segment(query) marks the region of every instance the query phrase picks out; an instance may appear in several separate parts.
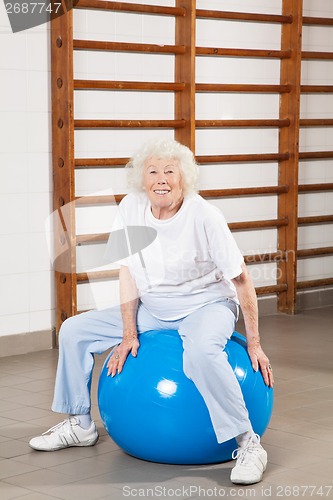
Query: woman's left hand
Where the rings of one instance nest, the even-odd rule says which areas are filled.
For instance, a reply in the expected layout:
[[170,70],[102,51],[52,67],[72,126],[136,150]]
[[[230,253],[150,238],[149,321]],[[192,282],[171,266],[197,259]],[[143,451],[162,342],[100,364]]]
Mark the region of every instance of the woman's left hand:
[[113,378],[117,373],[119,374],[122,370],[128,356],[131,353],[133,357],[136,357],[140,345],[137,337],[138,336],[134,335],[129,338],[124,338],[120,344],[114,349],[111,355],[107,365],[108,370],[107,375],[111,375]]
[[252,366],[256,372],[260,368],[265,384],[270,387],[273,387],[274,383],[273,371],[268,358],[261,347],[260,343],[253,345],[248,345],[248,353],[251,360]]

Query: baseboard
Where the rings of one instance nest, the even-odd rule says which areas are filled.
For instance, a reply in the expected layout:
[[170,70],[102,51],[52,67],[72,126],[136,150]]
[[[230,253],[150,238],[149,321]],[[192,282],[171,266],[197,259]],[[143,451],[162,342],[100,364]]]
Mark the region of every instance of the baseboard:
[[322,289],[315,289],[302,291],[297,293],[297,302],[296,304],[297,308],[297,312],[301,312],[302,310],[318,308],[322,307],[333,306],[333,288],[326,288]]
[[55,344],[55,334],[53,330],[44,330],[46,331],[41,331],[9,335],[0,337],[0,357],[10,356],[24,354],[44,350],[52,349]]
[[258,298],[258,309],[259,315],[260,317],[265,316],[273,315],[277,313],[277,298],[275,294],[274,296],[272,296],[262,297]]

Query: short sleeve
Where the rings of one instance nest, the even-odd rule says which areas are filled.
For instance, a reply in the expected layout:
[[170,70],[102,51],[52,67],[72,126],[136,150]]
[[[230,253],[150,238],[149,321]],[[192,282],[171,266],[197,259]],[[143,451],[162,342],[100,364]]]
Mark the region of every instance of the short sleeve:
[[205,218],[205,229],[207,237],[210,254],[213,261],[217,267],[223,274],[223,278],[230,280],[238,276],[242,273],[242,264],[244,263],[244,259],[229,228],[225,219],[221,211],[215,207],[211,206],[211,210],[209,210]]
[[127,260],[129,256],[128,242],[126,236],[126,210],[124,205],[126,205],[125,197],[119,204],[117,207],[117,210],[108,239],[105,250],[104,257],[105,262],[111,264],[117,262],[121,263],[121,265],[127,265]]

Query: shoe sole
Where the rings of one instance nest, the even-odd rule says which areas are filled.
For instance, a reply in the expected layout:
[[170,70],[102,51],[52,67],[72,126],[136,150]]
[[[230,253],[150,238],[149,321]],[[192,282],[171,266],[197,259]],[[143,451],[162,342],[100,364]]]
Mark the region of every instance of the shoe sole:
[[55,448],[46,448],[36,447],[32,445],[29,442],[29,446],[33,449],[37,451],[43,451],[47,452],[51,451],[57,451],[63,449],[74,447],[86,447],[93,446],[98,442],[99,438],[99,436],[96,436],[98,437],[94,440],[90,441],[86,443],[75,444],[75,443],[68,445],[62,446]]
[[245,485],[249,485],[254,484],[261,482],[263,477],[263,473],[265,472],[267,466],[265,466],[261,475],[259,479],[250,481],[252,480],[239,479],[241,480],[233,479],[230,478],[230,479],[233,484]]

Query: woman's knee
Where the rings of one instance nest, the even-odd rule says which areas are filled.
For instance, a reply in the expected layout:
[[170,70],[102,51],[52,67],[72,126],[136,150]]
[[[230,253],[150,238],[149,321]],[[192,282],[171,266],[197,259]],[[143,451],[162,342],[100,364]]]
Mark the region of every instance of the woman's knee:
[[194,342],[183,342],[184,351],[183,358],[185,366],[197,366],[195,367],[204,366],[210,363],[211,358],[218,354],[222,351],[221,347],[215,343],[207,341],[200,341]]
[[59,333],[59,346],[63,347],[63,346],[77,342],[78,333],[82,330],[82,324],[81,326],[82,321],[79,316],[72,316],[64,321],[61,326]]

